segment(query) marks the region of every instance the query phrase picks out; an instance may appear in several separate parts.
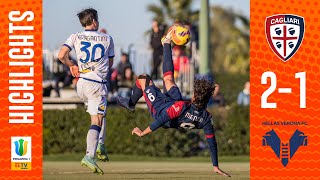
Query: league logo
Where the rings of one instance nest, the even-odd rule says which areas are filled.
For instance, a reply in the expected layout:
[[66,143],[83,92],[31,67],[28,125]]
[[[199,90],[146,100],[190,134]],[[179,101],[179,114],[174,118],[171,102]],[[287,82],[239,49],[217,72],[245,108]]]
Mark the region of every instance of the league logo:
[[15,151],[18,156],[23,156],[27,153],[28,141],[25,141],[24,139],[20,139],[14,142],[15,146]]
[[272,131],[267,132],[265,136],[263,136],[262,142],[262,146],[270,146],[276,155],[281,161],[281,162],[285,168],[286,167],[289,161],[289,157],[291,160],[293,156],[300,146],[307,146],[307,135],[306,137],[302,131],[296,130],[289,140],[289,143],[283,143],[278,136],[274,130],[270,130]]
[[31,170],[32,156],[32,143],[31,138],[30,136],[26,136],[22,137],[14,136],[16,137],[11,137],[11,170]]
[[296,53],[300,46],[304,36],[304,26],[305,28],[304,18],[296,15],[286,14],[280,14],[267,17],[265,23],[265,31],[268,43],[271,48],[276,55],[285,62],[287,61]]

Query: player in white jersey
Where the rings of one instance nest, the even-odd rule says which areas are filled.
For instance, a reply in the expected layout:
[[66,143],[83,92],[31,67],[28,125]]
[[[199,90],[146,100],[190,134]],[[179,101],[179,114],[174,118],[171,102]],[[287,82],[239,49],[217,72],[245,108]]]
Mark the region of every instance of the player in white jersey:
[[[94,158],[96,153],[97,153],[99,159],[104,161],[108,159],[104,146],[104,142],[106,122],[105,118],[107,102],[107,94],[108,92],[106,84],[107,83],[106,79],[109,69],[113,66],[114,48],[112,37],[106,34],[97,31],[99,27],[98,14],[96,10],[91,8],[83,10],[77,14],[81,24],[85,29],[84,31],[72,34],[67,40],[61,48],[58,57],[60,61],[69,67],[71,72],[74,77],[79,77],[77,84],[77,92],[79,97],[83,100],[87,107],[87,111],[91,116],[91,126],[87,135],[87,147],[86,154],[80,164],[88,167],[99,174],[103,174],[103,172],[97,165]],[[69,59],[69,52],[74,48],[77,58],[77,65]]]

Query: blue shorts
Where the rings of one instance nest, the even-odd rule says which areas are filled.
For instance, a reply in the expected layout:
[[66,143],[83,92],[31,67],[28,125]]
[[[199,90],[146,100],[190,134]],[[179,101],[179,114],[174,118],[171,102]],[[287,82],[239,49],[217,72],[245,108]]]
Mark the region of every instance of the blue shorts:
[[144,97],[149,109],[153,116],[157,116],[161,114],[161,112],[172,105],[176,101],[180,101],[182,100],[182,96],[180,91],[178,87],[174,86],[167,91],[166,93],[162,93],[160,89],[154,85],[149,85],[151,86],[147,86],[144,91]]

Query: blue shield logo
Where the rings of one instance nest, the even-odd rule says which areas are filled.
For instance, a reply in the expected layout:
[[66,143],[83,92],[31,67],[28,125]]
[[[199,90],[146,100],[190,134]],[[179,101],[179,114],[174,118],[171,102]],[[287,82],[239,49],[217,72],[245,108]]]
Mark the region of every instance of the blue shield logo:
[[281,162],[285,168],[286,167],[289,161],[289,159],[293,159],[292,158],[300,146],[307,146],[307,135],[306,137],[302,131],[296,130],[292,136],[291,137],[288,143],[283,143],[278,136],[274,130],[270,130],[272,131],[267,132],[265,136],[263,136],[262,142],[262,146],[270,146],[276,155],[281,161]]

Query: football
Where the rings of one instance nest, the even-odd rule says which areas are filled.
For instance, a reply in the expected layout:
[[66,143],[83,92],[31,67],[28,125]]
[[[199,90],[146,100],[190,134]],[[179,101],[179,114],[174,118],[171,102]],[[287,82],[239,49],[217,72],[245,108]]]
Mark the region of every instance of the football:
[[172,41],[177,45],[184,45],[188,43],[190,39],[191,34],[189,28],[185,26],[178,25],[178,27],[177,25],[172,33]]

